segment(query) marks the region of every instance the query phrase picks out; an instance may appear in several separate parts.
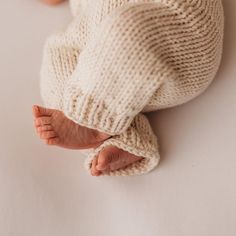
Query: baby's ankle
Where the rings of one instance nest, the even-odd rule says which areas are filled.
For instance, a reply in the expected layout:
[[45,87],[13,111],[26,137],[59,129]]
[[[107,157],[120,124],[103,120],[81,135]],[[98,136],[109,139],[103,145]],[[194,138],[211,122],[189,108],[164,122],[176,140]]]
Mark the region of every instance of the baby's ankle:
[[111,136],[111,135],[104,133],[100,132],[96,132],[96,136],[95,134],[96,138],[96,140],[100,141],[104,141],[110,138]]

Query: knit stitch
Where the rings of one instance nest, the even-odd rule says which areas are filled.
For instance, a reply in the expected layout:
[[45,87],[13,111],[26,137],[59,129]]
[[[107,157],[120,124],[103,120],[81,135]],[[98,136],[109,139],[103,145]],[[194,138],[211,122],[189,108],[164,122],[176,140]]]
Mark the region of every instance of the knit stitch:
[[[207,88],[214,78],[220,65],[222,54],[224,17],[221,0],[72,0],[71,5],[75,18],[66,31],[53,36],[48,40],[45,49],[42,69],[41,84],[42,97],[47,106],[62,110],[66,116],[81,125],[113,135],[112,139],[107,141],[90,155],[89,162],[101,149],[111,144],[137,155],[145,156],[145,160],[130,166],[121,171],[110,172],[109,175],[127,175],[145,173],[151,170],[159,161],[158,146],[147,120],[140,113],[176,106],[189,101],[201,94]],[[146,145],[146,155],[139,149],[147,139],[131,125],[138,122],[144,124],[151,138],[151,145]],[[155,159],[154,164],[151,169],[148,160]],[[129,143],[127,137],[131,138]]]
[[89,172],[91,165],[92,161],[99,153],[102,149],[111,146],[115,146],[126,151],[131,153],[135,155],[144,157],[145,158],[128,166],[124,168],[112,171],[111,170],[107,171],[103,175],[117,176],[136,175],[140,175],[148,172],[158,165],[160,158],[158,149],[159,149],[156,136],[152,131],[151,127],[147,118],[142,114],[136,116],[128,129],[120,135],[114,136],[106,141],[101,145],[97,148],[90,152],[88,157],[85,162],[85,167]]

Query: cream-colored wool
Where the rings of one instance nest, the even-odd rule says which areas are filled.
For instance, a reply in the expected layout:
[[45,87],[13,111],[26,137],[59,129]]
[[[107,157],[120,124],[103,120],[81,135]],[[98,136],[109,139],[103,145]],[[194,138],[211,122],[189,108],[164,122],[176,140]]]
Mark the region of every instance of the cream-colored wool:
[[41,91],[46,106],[62,110],[66,116],[81,125],[107,133],[113,136],[98,148],[92,151],[86,163],[88,169],[92,159],[101,149],[109,145],[114,145],[137,155],[146,157],[145,159],[122,170],[106,173],[110,175],[132,175],[146,173],[152,169],[158,164],[159,158],[157,141],[145,116],[139,113],[176,106],[191,100],[203,92],[214,79],[220,64],[222,53],[224,22],[224,17],[222,5],[220,0],[95,0],[72,0],[71,4],[74,20],[66,31],[50,37],[46,44],[42,68]]
[[129,175],[138,175],[146,173],[153,169],[159,162],[160,158],[159,156],[157,140],[155,134],[153,133],[148,120],[143,114],[138,114],[134,119],[130,126],[126,131],[119,135],[113,137],[105,141],[102,145],[91,152],[85,162],[85,167],[89,172],[92,161],[98,154],[102,149],[110,145],[115,146],[138,156],[145,157],[141,161],[134,163],[130,165],[125,168],[113,171],[108,171],[104,174],[111,175],[115,176],[120,175],[124,176]]

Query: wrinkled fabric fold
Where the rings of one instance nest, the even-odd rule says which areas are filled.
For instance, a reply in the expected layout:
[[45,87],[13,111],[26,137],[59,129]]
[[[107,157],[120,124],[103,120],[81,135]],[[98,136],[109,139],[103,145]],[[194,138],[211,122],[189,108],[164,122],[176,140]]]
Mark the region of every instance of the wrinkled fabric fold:
[[[71,5],[74,16],[72,23],[65,31],[50,37],[45,46],[41,77],[41,92],[44,103],[51,108],[62,110],[67,117],[78,124],[107,133],[114,136],[93,153],[94,156],[104,147],[112,144],[125,150],[138,150],[141,156],[140,147],[134,142],[128,143],[124,139],[129,129],[143,138],[142,134],[135,131],[132,125],[140,113],[172,107],[188,102],[205,91],[216,76],[222,57],[224,26],[224,14],[222,4],[220,0],[85,0],[72,0]],[[118,172],[114,175],[128,175],[128,172]],[[143,172],[137,168],[135,174]]]

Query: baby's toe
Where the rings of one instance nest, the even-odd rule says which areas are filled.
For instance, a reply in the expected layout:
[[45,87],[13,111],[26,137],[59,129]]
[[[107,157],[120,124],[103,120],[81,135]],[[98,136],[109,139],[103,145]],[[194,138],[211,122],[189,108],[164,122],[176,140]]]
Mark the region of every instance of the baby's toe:
[[103,151],[99,154],[96,167],[97,170],[102,171],[107,170],[109,167],[109,165],[112,159],[110,154],[106,152]]
[[34,105],[32,108],[32,112],[34,117],[36,118],[40,116],[38,106]]
[[42,125],[44,126],[40,126],[37,128],[37,132],[50,131],[54,130],[52,129],[54,128],[50,125]]
[[56,137],[57,135],[55,131],[44,131],[40,133],[40,138],[43,139],[48,139]]
[[35,126],[37,127],[45,125],[50,125],[51,123],[51,117],[39,117],[35,119]]
[[46,139],[46,144],[49,145],[58,145],[60,141],[59,137],[53,137],[55,138]]
[[102,173],[96,168],[97,162],[97,158],[94,158],[92,162],[91,170],[91,174],[94,176],[98,176]]
[[33,107],[33,111],[36,116],[51,116],[55,111],[55,110],[39,106],[35,105]]

